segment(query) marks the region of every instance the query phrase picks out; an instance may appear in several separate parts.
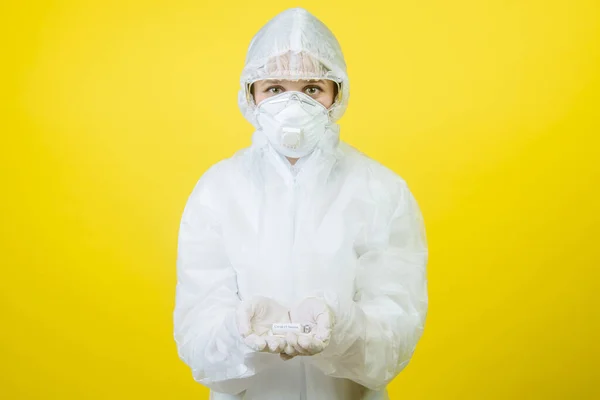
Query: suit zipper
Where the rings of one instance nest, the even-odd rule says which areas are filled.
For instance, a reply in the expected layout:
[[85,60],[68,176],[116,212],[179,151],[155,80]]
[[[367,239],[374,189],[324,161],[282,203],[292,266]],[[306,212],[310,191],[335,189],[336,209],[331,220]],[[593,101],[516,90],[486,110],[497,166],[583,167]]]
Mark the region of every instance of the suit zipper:
[[[290,258],[290,263],[293,264],[294,251],[296,239],[297,217],[297,210],[298,202],[297,198],[296,177],[293,177],[291,184],[292,184],[292,201],[291,208],[292,206],[291,225],[292,230],[291,235]],[[296,294],[295,282],[298,280],[294,279],[292,281],[292,298],[296,299],[295,298]],[[295,269],[294,274],[295,276]]]
[[[297,179],[297,175],[292,178],[292,207],[293,212],[292,217],[292,253],[289,258],[293,258],[293,251],[295,246],[297,225],[298,212],[299,202],[298,198]],[[299,396],[299,400],[306,400],[307,396],[306,365],[301,357],[300,359],[301,367],[300,383],[301,381],[301,388]],[[296,286],[294,283],[292,287],[293,298],[296,299]],[[296,282],[299,280],[295,279],[292,281]]]

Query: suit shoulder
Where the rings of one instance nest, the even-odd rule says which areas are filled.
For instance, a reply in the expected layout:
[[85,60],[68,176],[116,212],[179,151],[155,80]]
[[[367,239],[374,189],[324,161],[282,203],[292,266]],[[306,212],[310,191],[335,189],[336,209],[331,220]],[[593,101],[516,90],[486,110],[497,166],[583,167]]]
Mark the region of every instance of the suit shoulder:
[[346,155],[348,163],[352,165],[353,172],[365,176],[368,181],[373,182],[377,182],[388,187],[396,186],[405,187],[407,184],[403,177],[388,167],[355,148],[345,143],[343,145],[343,150]]
[[198,179],[198,183],[209,185],[216,185],[221,186],[226,183],[228,179],[235,177],[240,170],[240,167],[246,157],[248,149],[241,149],[229,157],[218,161],[209,167]]

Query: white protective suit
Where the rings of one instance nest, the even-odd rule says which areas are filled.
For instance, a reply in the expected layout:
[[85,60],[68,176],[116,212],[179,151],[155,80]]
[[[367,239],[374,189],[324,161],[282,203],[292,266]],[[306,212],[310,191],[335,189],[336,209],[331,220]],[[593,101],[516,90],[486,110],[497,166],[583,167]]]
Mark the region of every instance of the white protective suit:
[[[188,200],[181,222],[178,246],[176,303],[174,315],[175,337],[180,357],[192,370],[194,379],[211,389],[211,399],[284,400],[290,399],[331,400],[388,399],[385,387],[408,363],[422,334],[427,307],[426,269],[427,249],[422,217],[418,206],[405,181],[393,172],[340,141],[338,125],[334,123],[313,152],[299,161],[295,170],[269,143],[260,129],[254,133],[252,146],[213,166],[199,180]],[[280,13],[252,39],[242,76],[239,103],[244,115],[256,126],[253,97],[247,92],[249,83],[266,78],[327,78],[341,83],[341,90],[331,113],[333,123],[343,114],[348,102],[349,88],[345,64],[340,47],[333,35],[320,21],[303,9],[296,8]],[[312,356],[298,356],[285,362],[276,354],[256,352],[243,343],[236,325],[236,312],[242,300],[262,295],[290,308],[311,295],[325,299],[336,319],[330,342],[323,352]]]

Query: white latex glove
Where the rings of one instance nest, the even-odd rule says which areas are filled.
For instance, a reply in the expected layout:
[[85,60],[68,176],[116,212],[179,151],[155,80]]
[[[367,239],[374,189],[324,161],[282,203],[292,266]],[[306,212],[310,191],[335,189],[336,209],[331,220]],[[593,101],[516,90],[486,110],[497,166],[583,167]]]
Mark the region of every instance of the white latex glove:
[[298,356],[314,355],[320,353],[328,346],[335,321],[332,311],[323,299],[313,297],[305,299],[290,311],[291,323],[308,324],[311,328],[311,332],[307,334],[297,334],[289,333],[286,337],[286,346],[281,355],[282,359],[286,360]]
[[238,330],[246,345],[258,352],[282,353],[286,345],[285,338],[269,335],[272,324],[276,323],[289,322],[289,314],[288,309],[271,299],[257,296],[247,301],[242,302],[238,308],[236,314]]

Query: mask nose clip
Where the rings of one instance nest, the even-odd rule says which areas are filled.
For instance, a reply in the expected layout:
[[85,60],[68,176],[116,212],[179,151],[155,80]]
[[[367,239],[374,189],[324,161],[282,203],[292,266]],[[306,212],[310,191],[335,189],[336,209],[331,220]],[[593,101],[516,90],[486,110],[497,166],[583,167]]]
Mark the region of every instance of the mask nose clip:
[[292,103],[296,103],[300,104],[300,106],[304,108],[302,100],[296,93],[292,93],[288,99],[286,104],[289,105]]
[[282,127],[281,129],[282,133],[281,137],[281,141],[284,146],[291,149],[295,149],[299,146],[302,139],[303,135],[302,129],[298,128],[288,127]]

